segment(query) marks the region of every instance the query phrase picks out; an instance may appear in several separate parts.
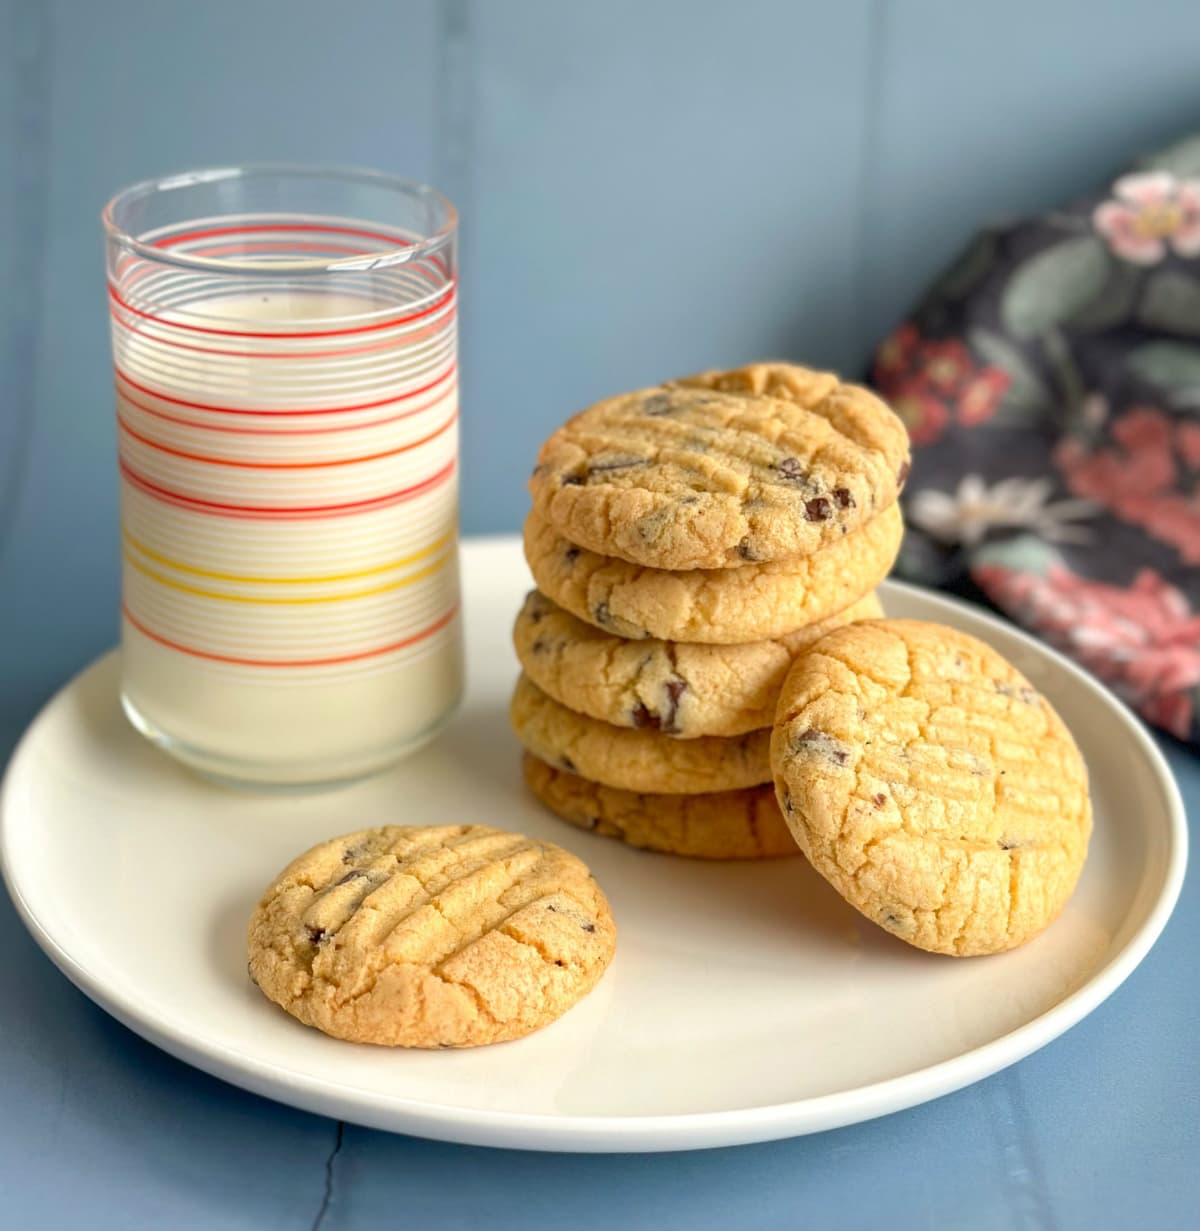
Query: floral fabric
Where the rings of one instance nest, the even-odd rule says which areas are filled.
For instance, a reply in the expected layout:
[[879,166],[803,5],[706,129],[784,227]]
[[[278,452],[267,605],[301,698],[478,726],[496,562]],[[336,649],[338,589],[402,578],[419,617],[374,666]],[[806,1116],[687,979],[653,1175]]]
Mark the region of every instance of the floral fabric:
[[904,418],[914,441],[914,466],[904,498],[909,531],[898,571],[928,585],[972,583],[996,606],[1094,672],[1152,723],[1200,747],[1200,139],[1199,135],[1162,152],[1091,197],[1048,215],[982,233],[876,353],[871,380]]

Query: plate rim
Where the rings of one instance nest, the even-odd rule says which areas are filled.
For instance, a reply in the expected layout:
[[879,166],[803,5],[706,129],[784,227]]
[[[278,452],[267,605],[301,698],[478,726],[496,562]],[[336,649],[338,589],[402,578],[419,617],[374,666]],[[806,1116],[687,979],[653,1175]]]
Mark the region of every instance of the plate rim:
[[[132,1031],[182,1061],[253,1093],[309,1111],[380,1129],[462,1144],[566,1152],[649,1152],[746,1144],[823,1131],[891,1114],[959,1090],[1021,1060],[1060,1036],[1104,1002],[1136,969],[1161,934],[1179,898],[1187,863],[1188,843],[1185,806],[1169,764],[1147,730],[1122,701],[1070,659],[1009,622],[959,598],[890,579],[880,586],[886,604],[887,593],[903,593],[939,608],[955,612],[1018,641],[1065,672],[1116,715],[1151,770],[1164,802],[1166,850],[1160,886],[1145,916],[1119,950],[1083,984],[1030,1021],[982,1045],[903,1074],[849,1089],[781,1103],[698,1112],[645,1115],[565,1115],[452,1106],[383,1092],[371,1092],[254,1056],[178,1024],[82,964],[55,938],[17,884],[10,846],[14,793],[20,784],[33,738],[53,705],[86,674],[117,651],[109,650],[74,675],[41,708],[14,748],[0,791],[0,873],[17,912],[39,947],[77,988]],[[516,536],[496,535],[462,540],[463,553],[507,548],[519,541]]]

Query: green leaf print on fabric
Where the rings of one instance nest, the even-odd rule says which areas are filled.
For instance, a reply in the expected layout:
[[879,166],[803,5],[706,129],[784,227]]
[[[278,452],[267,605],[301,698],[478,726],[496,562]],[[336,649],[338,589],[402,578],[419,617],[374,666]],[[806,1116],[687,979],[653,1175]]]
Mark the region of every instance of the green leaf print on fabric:
[[1138,321],[1148,328],[1189,336],[1200,336],[1200,281],[1173,270],[1165,270],[1152,275],[1138,311]]
[[1153,153],[1139,160],[1139,167],[1150,170],[1159,170],[1168,172],[1179,178],[1186,178],[1200,176],[1200,134],[1183,139],[1162,150]]
[[1030,338],[1040,334],[1048,327],[1066,322],[1100,294],[1108,279],[1111,262],[1106,246],[1092,235],[1063,241],[1035,255],[1016,270],[1005,289],[1001,305],[1001,315],[1006,328],[1017,338]]
[[1168,393],[1173,401],[1178,401],[1182,395],[1191,404],[1200,393],[1200,347],[1167,341],[1144,344],[1134,349],[1128,356],[1128,367],[1140,378],[1157,386]]
[[1096,332],[1116,327],[1130,319],[1144,275],[1142,268],[1123,261],[1111,261],[1107,279],[1095,299],[1083,305],[1070,318],[1068,324],[1075,330]]
[[1037,536],[1025,534],[1001,541],[985,543],[975,554],[975,560],[982,566],[990,565],[1003,567],[1014,571],[1042,575],[1051,565],[1061,563],[1062,555]]
[[968,343],[972,351],[980,356],[989,365],[999,368],[1007,374],[1010,383],[1005,393],[1002,405],[1004,410],[1014,410],[1020,413],[1035,413],[1050,406],[1050,395],[1044,384],[1017,347],[996,333],[977,327],[968,332]]

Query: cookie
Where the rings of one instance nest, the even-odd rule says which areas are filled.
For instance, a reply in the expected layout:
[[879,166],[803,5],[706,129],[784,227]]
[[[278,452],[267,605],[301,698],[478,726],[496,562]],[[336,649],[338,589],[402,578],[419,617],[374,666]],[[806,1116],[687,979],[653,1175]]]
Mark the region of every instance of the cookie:
[[793,659],[806,646],[841,624],[883,615],[873,592],[842,612],[777,639],[734,645],[715,645],[654,640],[628,641],[576,618],[536,590],[529,593],[514,625],[513,641],[526,676],[543,691],[572,710],[617,726],[654,730],[682,738],[740,735],[772,725],[779,690]]
[[637,730],[614,726],[577,713],[555,701],[523,675],[518,680],[509,712],[519,739],[528,751],[545,761],[591,781],[629,791],[670,795],[736,790],[772,781],[769,759],[770,729],[760,730],[732,739],[708,737],[680,741],[652,730]]
[[658,569],[722,568],[804,557],[838,541],[894,503],[909,465],[908,437],[901,420],[870,391],[806,369],[785,368],[791,379],[774,379],[772,389],[790,396],[723,392],[712,386],[737,374],[712,373],[607,399],[573,417],[544,443],[529,484],[536,512],[569,541],[599,553]]
[[834,373],[812,369],[782,361],[762,361],[731,370],[710,370],[664,383],[665,388],[699,388],[734,394],[775,397],[805,406],[815,405],[837,389],[841,382]]
[[580,859],[555,845],[483,826],[390,826],[360,831],[317,845],[291,863],[265,893],[251,919],[248,933],[249,974],[266,996],[301,1021],[335,1037],[358,1042],[422,1048],[473,1046],[521,1037],[558,1018],[596,984],[613,956],[616,930],[605,897]]
[[567,541],[534,513],[525,522],[525,554],[538,589],[567,611],[599,628],[624,638],[731,644],[774,639],[840,612],[867,594],[887,575],[899,550],[904,528],[899,506],[895,504],[861,528],[816,554],[793,561],[720,570],[651,570],[597,554]]
[[723,860],[772,858],[799,854],[798,848],[779,811],[771,785],[735,791],[692,795],[640,794],[600,785],[549,765],[527,752],[522,760],[525,780],[533,794],[558,817],[576,826],[648,850],[703,859]]
[[851,905],[894,935],[920,948],[956,956],[1010,950],[1035,935],[1057,916],[1073,890],[1084,863],[1091,826],[1086,767],[1071,735],[1051,705],[996,650],[966,634],[930,623],[902,620],[851,624],[827,635],[797,660],[782,689],[772,744],[772,762],[781,809],[811,863]]

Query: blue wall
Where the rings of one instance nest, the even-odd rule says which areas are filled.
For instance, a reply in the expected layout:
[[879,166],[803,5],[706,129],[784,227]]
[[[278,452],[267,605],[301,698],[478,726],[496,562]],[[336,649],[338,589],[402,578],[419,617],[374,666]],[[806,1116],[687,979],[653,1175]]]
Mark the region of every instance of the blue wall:
[[468,531],[515,530],[525,510],[524,480],[538,441],[559,419],[598,396],[694,368],[776,353],[854,371],[874,342],[982,220],[1047,205],[1101,180],[1136,153],[1200,125],[1200,7],[1195,0],[845,0],[833,2],[661,0],[442,0],[0,0],[0,688],[8,721],[21,721],[55,683],[115,639],[117,598],[116,493],[107,328],[97,210],[116,187],[139,178],[191,166],[262,158],[368,163],[438,184],[463,213],[464,526]]

